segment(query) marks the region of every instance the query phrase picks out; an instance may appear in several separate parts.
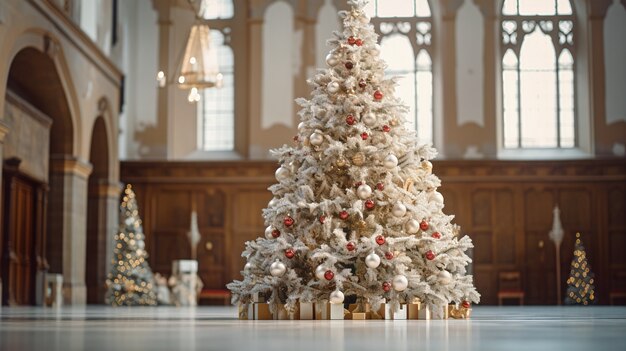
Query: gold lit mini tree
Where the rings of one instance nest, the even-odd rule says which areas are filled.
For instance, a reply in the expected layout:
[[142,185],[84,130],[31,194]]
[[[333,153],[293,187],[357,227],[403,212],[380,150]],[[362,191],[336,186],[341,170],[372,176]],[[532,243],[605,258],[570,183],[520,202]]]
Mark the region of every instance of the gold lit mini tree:
[[105,303],[115,306],[157,305],[156,295],[154,288],[154,277],[147,261],[147,254],[145,250],[145,246],[141,220],[139,216],[137,203],[131,185],[126,185],[123,200],[120,206],[120,226],[118,232],[115,236],[115,244],[111,261],[112,267],[106,282],[108,290],[105,297]]
[[571,268],[570,275],[567,281],[568,286],[565,301],[566,304],[571,305],[580,304],[584,305],[595,304],[595,296],[594,275],[587,260],[584,246],[580,237],[580,233],[576,233],[576,239],[574,252],[574,256],[571,263]]

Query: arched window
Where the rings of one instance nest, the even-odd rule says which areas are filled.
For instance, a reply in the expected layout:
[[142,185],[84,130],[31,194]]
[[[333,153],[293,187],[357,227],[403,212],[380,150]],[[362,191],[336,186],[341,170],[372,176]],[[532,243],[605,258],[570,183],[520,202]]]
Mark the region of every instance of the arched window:
[[205,7],[200,10],[203,18],[206,19],[211,29],[211,44],[216,48],[220,73],[223,75],[222,87],[203,89],[202,97],[198,104],[198,149],[206,151],[223,151],[234,150],[235,122],[234,109],[235,105],[234,82],[234,55],[230,43],[231,22],[234,15],[234,8],[232,0],[219,0],[215,1],[204,1]]
[[577,146],[574,95],[575,88],[574,41],[574,14],[569,0],[505,0],[502,9],[501,31],[502,35],[501,48],[502,71],[503,141],[504,148],[573,148]]
[[420,140],[424,142],[433,142],[433,89],[431,44],[432,40],[432,17],[428,0],[371,0],[365,8],[366,12],[371,18],[377,32],[381,37],[381,56],[388,64],[386,75],[402,77],[396,90],[396,94],[410,109],[408,117],[409,121],[416,130]]

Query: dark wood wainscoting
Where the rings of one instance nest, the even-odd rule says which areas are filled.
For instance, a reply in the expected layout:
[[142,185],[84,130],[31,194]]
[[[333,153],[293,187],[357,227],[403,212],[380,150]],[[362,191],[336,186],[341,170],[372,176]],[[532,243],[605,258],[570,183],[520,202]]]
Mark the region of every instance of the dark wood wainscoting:
[[2,230],[0,238],[0,277],[3,283],[1,304],[18,305],[30,305],[35,304],[36,293],[35,282],[37,270],[47,270],[45,256],[45,214],[47,191],[47,186],[18,171],[19,160],[11,159],[6,161],[3,169]]
[[[566,232],[561,251],[561,287],[563,294],[573,252],[574,233],[581,231],[592,269],[596,275],[596,289],[599,303],[608,304],[609,291],[626,290],[626,205],[626,162],[621,160],[527,161],[434,161],[434,172],[443,179],[442,191],[446,203],[445,212],[456,216],[455,222],[462,226],[462,232],[471,236],[475,243],[473,268],[477,287],[483,296],[482,303],[497,304],[498,273],[504,271],[521,271],[527,304],[555,304],[557,300],[555,276],[555,247],[548,235],[552,225],[552,210],[555,204],[561,208],[561,218]],[[273,174],[277,166],[276,162],[235,161],[229,162],[122,162],[121,179],[133,184],[138,197],[151,263],[154,271],[169,274],[172,259],[189,258],[190,249],[186,234],[190,227],[190,212],[196,206],[202,239],[198,247],[201,277],[208,288],[220,288],[239,275],[244,262],[240,255],[245,242],[263,234],[264,226],[261,211],[272,197],[266,188],[275,182]]]

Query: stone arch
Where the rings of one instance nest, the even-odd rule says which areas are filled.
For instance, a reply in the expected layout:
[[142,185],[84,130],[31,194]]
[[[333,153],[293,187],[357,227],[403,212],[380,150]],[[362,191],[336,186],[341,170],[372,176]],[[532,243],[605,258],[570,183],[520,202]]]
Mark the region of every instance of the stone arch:
[[[83,303],[85,298],[84,272],[85,266],[84,248],[85,242],[86,196],[86,181],[91,171],[91,166],[78,157],[81,144],[81,116],[79,102],[68,64],[65,57],[61,43],[51,32],[38,28],[31,28],[15,34],[15,40],[7,46],[9,50],[3,50],[3,56],[9,64],[8,69],[2,70],[0,94],[9,90],[51,118],[50,140],[47,158],[48,175],[46,180],[48,191],[46,198],[47,208],[41,224],[45,229],[42,243],[44,255],[37,270],[63,274],[63,294],[67,303],[78,304]],[[0,96],[0,108],[4,108],[4,96]]]
[[[76,91],[62,47],[58,39],[51,33],[39,28],[30,28],[18,35],[11,48],[6,62],[10,62],[10,66],[6,71],[5,82],[2,86],[3,89],[20,89],[24,91],[17,91],[18,95],[25,94],[28,101],[43,112],[52,118],[57,126],[51,131],[51,135],[57,133],[64,133],[64,140],[51,145],[51,153],[77,156],[80,143],[80,110]],[[48,86],[54,86],[55,88],[51,95],[47,96],[45,89],[52,89]],[[27,74],[16,74],[25,69],[29,69]],[[48,104],[49,101],[58,101],[54,104]],[[52,84],[41,84],[43,82]]]
[[87,290],[87,304],[100,304],[104,302],[104,284],[106,277],[108,258],[107,208],[106,203],[110,169],[109,163],[111,158],[109,145],[110,144],[104,116],[97,116],[92,129],[90,147],[89,160],[93,168],[88,180],[87,208],[86,259],[85,281]]

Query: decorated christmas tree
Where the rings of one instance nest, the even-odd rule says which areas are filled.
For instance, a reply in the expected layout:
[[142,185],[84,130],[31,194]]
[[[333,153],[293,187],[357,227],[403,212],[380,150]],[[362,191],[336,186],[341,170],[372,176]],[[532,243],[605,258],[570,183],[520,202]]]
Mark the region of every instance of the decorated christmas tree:
[[595,296],[594,275],[587,260],[584,246],[580,237],[580,233],[576,233],[576,239],[574,251],[574,256],[571,263],[570,275],[567,281],[568,286],[565,300],[565,304],[573,305],[578,304],[586,305],[595,303]]
[[464,306],[480,301],[471,277],[466,274],[466,266],[471,260],[464,252],[474,246],[467,236],[459,238],[459,227],[451,223],[453,217],[443,214],[444,198],[437,190],[441,181],[433,174],[430,160],[437,154],[433,147],[419,141],[404,117],[408,110],[393,94],[397,79],[384,77],[385,63],[380,57],[378,37],[363,10],[364,1],[347,1],[353,9],[338,13],[343,21],[343,32],[336,32],[327,44],[332,48],[326,59],[328,67],[319,71],[309,83],[313,89],[311,99],[299,99],[301,121],[293,148],[286,146],[272,151],[281,164],[276,173],[277,183],[269,188],[274,196],[263,213],[267,227],[264,236],[247,243],[243,255],[247,260],[243,272],[243,280],[230,283],[227,287],[233,292],[233,302],[246,306],[257,296],[264,296],[273,313],[281,303],[291,312],[298,302],[320,302],[343,303],[345,295],[355,297],[357,303],[370,303],[375,309],[382,301],[397,309],[403,303],[419,299],[423,305],[440,309],[450,303],[460,303]]
[[123,200],[120,206],[120,225],[119,230],[115,237],[111,271],[108,275],[106,283],[108,290],[105,297],[106,303],[114,306],[129,305],[156,305],[157,301],[154,289],[154,277],[147,261],[147,254],[145,250],[144,236],[141,221],[139,216],[137,203],[131,185],[126,185]]

